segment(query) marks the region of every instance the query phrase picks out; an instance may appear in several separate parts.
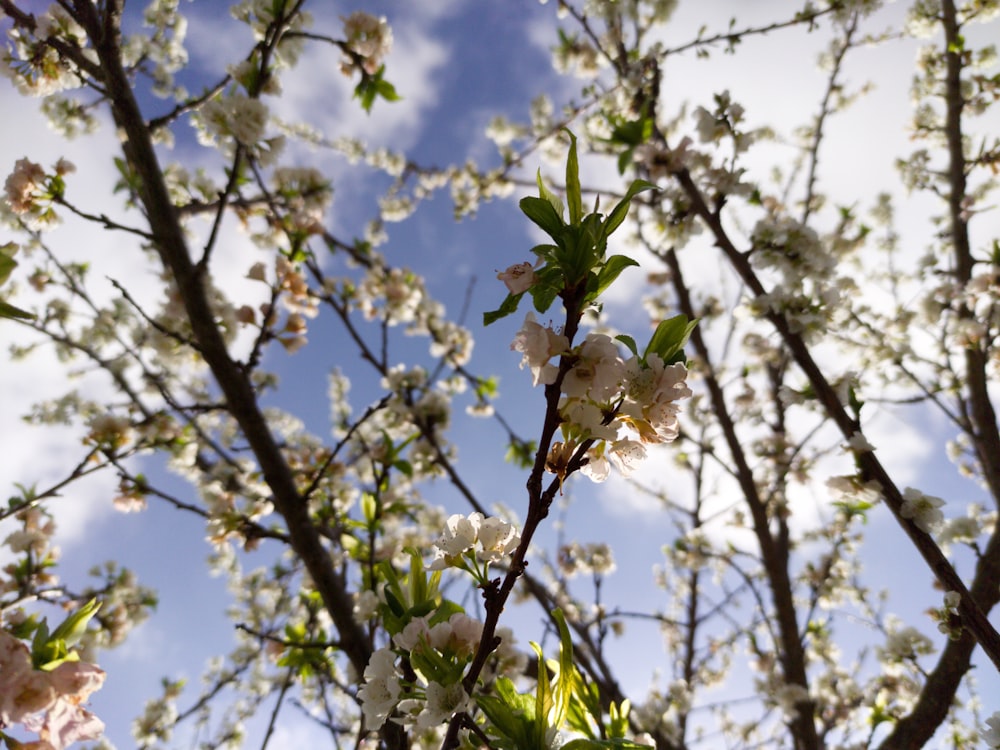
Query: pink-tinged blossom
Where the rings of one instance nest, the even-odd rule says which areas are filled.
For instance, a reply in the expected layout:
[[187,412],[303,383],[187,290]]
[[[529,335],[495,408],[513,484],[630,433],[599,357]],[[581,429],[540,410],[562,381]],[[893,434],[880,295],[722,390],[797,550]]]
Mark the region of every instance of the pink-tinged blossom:
[[607,422],[605,411],[601,406],[591,401],[577,398],[563,399],[560,405],[559,412],[565,423],[564,428],[571,431],[581,439],[593,438],[600,440],[615,440],[618,436],[619,425],[617,421]]
[[646,456],[646,449],[642,443],[629,439],[623,439],[610,444],[607,457],[623,476],[630,476]]
[[[361,66],[365,73],[373,75],[378,71],[383,59],[391,49],[393,38],[391,29],[384,17],[378,18],[362,11],[355,11],[346,17],[342,17],[347,49],[363,59]],[[357,62],[346,54],[341,64],[341,71],[346,75],[351,75]]]
[[86,700],[104,684],[105,672],[95,665],[79,661],[63,662],[49,673],[53,687],[60,695],[73,697],[76,701],[81,702]]
[[527,365],[531,370],[533,377],[533,386],[553,383],[558,375],[558,367],[548,361],[554,356],[565,353],[569,348],[569,341],[564,335],[558,334],[549,327],[544,327],[536,322],[534,314],[530,312],[526,315],[524,324],[515,336],[510,348],[523,354],[521,365],[522,370]]
[[65,662],[51,671],[35,670],[32,664],[30,652],[25,644],[0,629],[0,725],[6,726],[21,722],[27,730],[39,733],[40,738],[56,750],[61,750],[76,741],[95,739],[103,733],[104,723],[79,705],[103,685],[105,673],[95,665],[82,662]]
[[16,161],[14,170],[7,178],[5,184],[6,199],[12,211],[16,214],[23,214],[29,212],[45,194],[45,184],[46,174],[42,167],[26,158]]
[[520,294],[526,291],[537,282],[537,277],[530,262],[523,262],[523,263],[511,265],[504,271],[497,274],[497,278],[503,282],[508,290],[512,294]]
[[38,732],[42,740],[48,741],[55,750],[62,750],[79,741],[98,739],[104,731],[104,723],[94,715],[70,700],[59,698],[40,720],[37,715],[24,722],[24,726],[31,731]]
[[676,401],[690,397],[692,393],[686,382],[687,369],[681,364],[664,365],[661,358],[655,354],[650,354],[642,367],[634,357],[627,363],[630,373],[626,402],[622,405],[620,412],[624,421],[637,432],[642,443],[661,443],[673,441],[679,433],[678,416],[680,409]]
[[46,710],[55,701],[56,693],[48,678],[49,674],[33,670],[30,653],[26,645],[5,631],[0,630],[0,674],[3,678],[0,682],[0,724],[7,726],[24,721],[29,715]]
[[587,334],[583,343],[574,349],[575,359],[573,366],[567,373],[562,384],[562,390],[567,396],[581,398],[585,397],[597,403],[603,404],[608,403],[619,395],[626,376],[625,362],[621,359],[617,346],[611,338],[604,334]]

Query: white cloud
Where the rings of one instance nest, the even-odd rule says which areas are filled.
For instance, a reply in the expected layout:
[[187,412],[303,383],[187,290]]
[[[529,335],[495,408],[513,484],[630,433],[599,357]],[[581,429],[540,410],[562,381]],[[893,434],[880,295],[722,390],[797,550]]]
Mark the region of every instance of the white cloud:
[[282,76],[283,95],[273,106],[288,120],[308,123],[325,136],[360,138],[370,146],[383,146],[404,150],[414,144],[426,126],[426,117],[438,100],[439,88],[435,79],[438,70],[449,62],[449,51],[444,44],[427,36],[425,29],[418,25],[404,23],[393,28],[394,42],[392,50],[386,61],[385,78],[394,85],[402,100],[390,103],[378,98],[369,115],[365,113],[352,95],[357,81],[337,74],[323,76],[328,89],[317,92],[315,70],[331,71],[339,67],[340,51],[331,45],[313,44],[307,46],[297,67]]
[[[43,490],[64,479],[86,454],[77,430],[64,427],[34,427],[25,425],[20,418],[33,403],[65,394],[73,388],[90,398],[109,398],[112,392],[108,378],[94,373],[73,376],[73,371],[89,369],[80,364],[60,362],[51,348],[43,346],[24,362],[7,362],[0,370],[0,392],[4,393],[4,408],[0,410],[0,446],[5,466],[3,491],[12,492],[14,482]],[[7,174],[17,159],[26,157],[47,167],[63,156],[77,165],[77,172],[67,176],[67,198],[84,210],[127,221],[114,201],[107,201],[117,176],[108,152],[118,147],[108,126],[92,137],[67,142],[51,131],[32,101],[18,98],[17,106],[3,106],[9,137],[0,141],[0,171]],[[58,247],[62,263],[83,262],[90,264],[90,291],[95,304],[102,305],[117,294],[106,276],[138,282],[132,287],[137,298],[146,298],[159,287],[154,277],[140,271],[147,265],[133,237],[105,230],[94,224],[76,219],[61,209],[64,223],[45,235],[44,240]],[[107,472],[73,483],[60,492],[52,507],[58,514],[57,543],[71,545],[83,539],[91,523],[110,512],[114,478]],[[36,334],[12,321],[0,321],[0,349],[5,351],[12,345],[23,345],[40,340]],[[11,281],[25,290],[17,304],[28,307],[37,299],[23,280],[40,256],[18,256],[21,263]],[[19,239],[15,234],[0,233],[0,242]],[[0,98],[9,99],[16,95],[6,88],[0,90]],[[95,194],[104,200],[98,205],[91,201]]]

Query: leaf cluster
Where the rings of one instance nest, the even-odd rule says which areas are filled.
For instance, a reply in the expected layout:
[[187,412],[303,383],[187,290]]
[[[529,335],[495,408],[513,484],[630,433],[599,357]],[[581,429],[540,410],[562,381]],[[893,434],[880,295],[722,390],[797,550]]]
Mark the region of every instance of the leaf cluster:
[[531,248],[542,264],[535,273],[536,281],[526,292],[508,294],[498,309],[484,314],[484,326],[517,311],[523,294],[530,294],[535,310],[541,313],[546,312],[557,298],[577,301],[580,310],[594,304],[599,296],[615,281],[625,268],[638,265],[636,261],[622,254],[606,257],[608,238],[624,222],[633,198],[641,192],[656,188],[653,184],[643,180],[634,180],[623,197],[607,215],[600,212],[598,199],[592,212],[584,214],[575,136],[570,132],[570,146],[566,169],[566,202],[568,206],[568,221],[565,216],[567,209],[561,198],[546,187],[539,171],[536,178],[540,195],[524,197],[519,204],[522,212],[548,235],[551,240]]

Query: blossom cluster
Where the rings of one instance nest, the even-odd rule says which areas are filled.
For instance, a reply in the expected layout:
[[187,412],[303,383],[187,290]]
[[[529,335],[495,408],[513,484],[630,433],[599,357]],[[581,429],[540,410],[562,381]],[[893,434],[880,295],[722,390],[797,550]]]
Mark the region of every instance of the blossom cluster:
[[355,11],[343,19],[346,40],[345,47],[350,54],[345,55],[341,63],[341,71],[349,77],[359,66],[367,74],[374,75],[380,67],[384,58],[391,49],[393,39],[391,30],[385,17],[376,17],[362,11]]
[[41,229],[56,222],[57,217],[51,205],[54,198],[61,197],[64,176],[75,171],[75,165],[64,159],[59,159],[53,168],[53,174],[49,175],[42,166],[26,158],[21,158],[15,164],[14,169],[6,179],[4,187],[4,198],[11,211],[21,219],[30,229]]
[[104,730],[103,722],[80,705],[103,684],[105,673],[98,666],[80,661],[65,661],[51,670],[35,669],[28,646],[0,628],[0,673],[4,677],[0,683],[0,725],[5,727],[19,723],[32,732],[37,732],[44,744],[36,747],[60,750],[79,740],[97,739]]
[[47,43],[50,38],[59,38],[62,42],[82,47],[86,36],[82,27],[58,4],[52,2],[48,10],[35,16],[33,34],[16,25],[9,28],[6,33],[11,44],[5,54],[0,54],[0,76],[9,78],[23,95],[44,97],[63,91],[80,87],[83,81],[75,65],[70,64],[58,51],[55,46]]
[[200,119],[203,129],[199,137],[203,145],[213,145],[231,138],[243,146],[252,147],[259,143],[262,139],[268,123],[269,107],[257,98],[238,93],[233,93],[227,96],[218,97],[206,103],[200,110]]
[[562,379],[559,409],[566,442],[555,444],[549,458],[550,469],[562,477],[576,445],[588,440],[596,441],[581,471],[595,482],[608,478],[611,464],[627,476],[646,455],[646,445],[672,442],[679,434],[678,401],[693,395],[686,382],[687,370],[683,363],[665,364],[659,355],[650,352],[644,359],[636,355],[624,359],[615,341],[605,334],[589,333],[580,345],[570,348],[568,339],[550,327],[540,325],[529,311],[510,348],[523,354],[521,367],[529,366],[534,385],[555,383],[560,369],[552,360],[558,356],[571,363]]
[[474,551],[475,558],[481,562],[494,563],[499,562],[514,551],[520,541],[520,536],[516,526],[497,517],[485,517],[478,511],[466,516],[456,514],[448,517],[443,534],[435,543],[435,556],[428,567],[433,570],[441,569],[453,565],[467,553]]
[[840,291],[835,276],[836,260],[827,250],[814,230],[787,216],[769,216],[758,221],[752,232],[754,249],[751,259],[758,272],[775,275],[775,282],[769,292],[759,296],[750,303],[751,311],[758,315],[773,312],[782,313],[795,332],[806,334],[822,331],[835,310],[840,298]]
[[[376,650],[372,655],[364,673],[365,682],[358,693],[368,729],[377,729],[396,711],[394,721],[421,730],[433,729],[451,718],[455,713],[467,710],[472,702],[461,681],[464,669],[477,650],[483,631],[483,623],[459,611],[443,621],[432,624],[428,617],[414,617],[393,639],[393,645]],[[501,640],[495,656],[500,664],[522,665],[523,661],[509,658],[514,642],[509,629],[501,628],[496,631]],[[405,678],[401,655],[417,676],[416,680]]]

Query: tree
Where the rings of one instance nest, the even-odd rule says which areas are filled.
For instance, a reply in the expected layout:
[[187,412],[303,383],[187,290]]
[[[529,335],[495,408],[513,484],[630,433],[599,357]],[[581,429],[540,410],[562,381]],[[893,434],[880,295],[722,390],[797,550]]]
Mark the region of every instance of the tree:
[[[711,22],[682,44],[669,37],[675,1],[601,0],[545,7],[556,69],[583,79],[558,111],[546,97],[533,101],[526,125],[498,115],[487,128],[499,151],[492,164],[437,167],[286,119],[282,87],[325,89],[316,73],[336,65],[372,124],[403,100],[389,19],[289,0],[243,0],[225,23],[252,32],[223,70],[189,58],[179,3],[64,0],[48,6],[0,0],[8,44],[3,70],[19,93],[33,97],[67,140],[109,127],[118,136],[114,195],[93,195],[71,162],[16,161],[5,186],[4,223],[18,239],[3,245],[4,329],[24,332],[12,354],[28,361],[49,351],[105,388],[57,393],[28,409],[29,422],[72,426],[83,442],[56,480],[27,473],[0,517],[10,528],[2,599],[0,727],[10,748],[27,734],[55,748],[100,735],[100,722],[83,707],[105,678],[97,662],[150,615],[157,596],[116,562],[60,584],[51,536],[67,497],[92,475],[113,475],[121,511],[163,503],[203,522],[212,549],[208,567],[229,578],[236,642],[194,691],[170,674],[132,729],[141,747],[167,743],[180,731],[207,746],[241,745],[255,716],[265,746],[295,705],[338,747],[796,747],[1000,747],[1000,708],[988,691],[1000,670],[1000,637],[988,618],[1000,598],[1000,435],[995,414],[1000,250],[989,203],[1000,153],[996,124],[995,1],[919,0],[902,15],[873,0],[826,0],[716,30]],[[459,218],[489,209],[521,216],[535,243],[468,304],[491,329],[450,317],[429,290],[442,279],[419,274],[386,245],[386,224],[432,208],[427,199],[448,186]],[[914,37],[926,37],[912,82],[914,152],[899,154],[900,184],[860,187],[838,196],[823,179],[847,155],[831,147],[831,130],[865,92],[845,71],[865,49],[907,54]],[[743,59],[743,48],[762,41],[788,55],[792,39],[821,60],[826,84],[805,127],[763,123],[724,83],[684,104],[669,66]],[[552,526],[587,514],[588,479],[647,495],[672,526],[647,609],[638,612],[618,602],[611,545],[574,540]],[[899,620],[873,588],[868,523],[923,558],[913,580],[935,580],[940,591],[914,591],[917,614]],[[352,181],[310,167],[306,146],[365,163],[383,188],[378,215],[355,240],[334,229],[330,201],[351,196]],[[956,471],[934,496],[911,485],[885,444],[884,419],[948,447]],[[482,339],[517,315],[512,351],[534,386],[505,411],[496,380],[471,360],[473,334]],[[615,655],[615,637],[652,622],[662,635],[662,677],[639,695]],[[287,376],[327,341],[332,439],[306,429],[316,411]],[[465,469],[456,442],[462,404],[504,439],[481,438],[491,481]],[[54,229],[60,221],[103,228],[123,257],[79,256]],[[649,276],[649,330],[633,329],[613,297],[638,270]],[[509,628],[515,600],[543,615],[534,633]],[[70,614],[53,629],[45,621],[61,608]],[[502,477],[504,504],[489,504]],[[931,195],[932,214],[912,214]],[[973,667],[988,685],[979,697]]]

